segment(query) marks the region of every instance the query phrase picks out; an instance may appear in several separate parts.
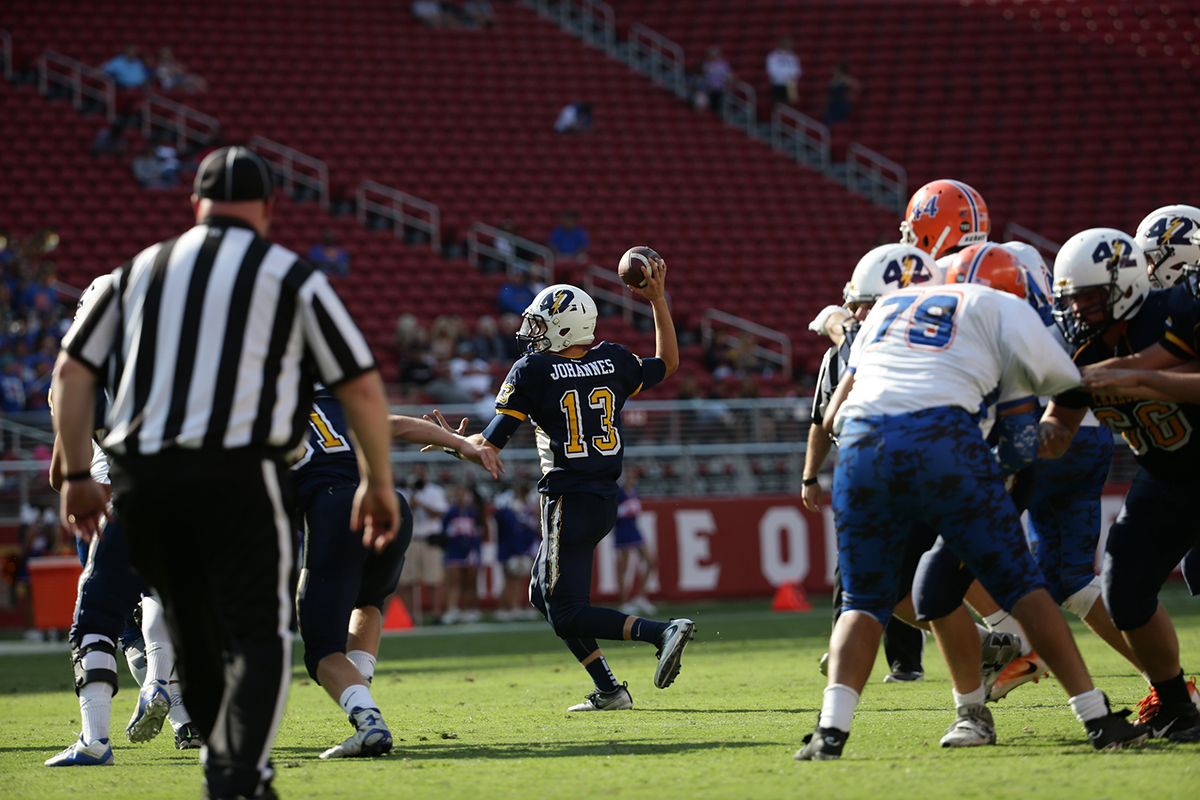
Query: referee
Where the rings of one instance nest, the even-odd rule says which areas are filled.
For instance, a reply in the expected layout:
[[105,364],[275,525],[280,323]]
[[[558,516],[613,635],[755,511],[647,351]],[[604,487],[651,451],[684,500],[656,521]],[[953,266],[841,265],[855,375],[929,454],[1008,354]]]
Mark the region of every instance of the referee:
[[53,381],[57,427],[64,459],[63,520],[85,541],[95,534],[105,509],[104,491],[89,475],[94,386],[103,379],[112,398],[104,447],[112,456],[113,505],[127,532],[132,564],[160,595],[176,649],[184,699],[207,743],[203,760],[207,798],[272,797],[270,751],[283,711],[290,677],[294,580],[292,498],[284,457],[303,441],[317,380],[336,391],[358,444],[361,481],[354,500],[352,529],[365,524],[364,545],[382,549],[396,535],[398,512],[388,454],[390,435],[383,387],[368,345],[323,275],[292,252],[265,239],[273,207],[271,178],[265,161],[244,147],[225,147],[209,155],[199,167],[192,199],[197,225],[176,238],[153,245],[113,272],[114,282],[81,309],[64,340]]

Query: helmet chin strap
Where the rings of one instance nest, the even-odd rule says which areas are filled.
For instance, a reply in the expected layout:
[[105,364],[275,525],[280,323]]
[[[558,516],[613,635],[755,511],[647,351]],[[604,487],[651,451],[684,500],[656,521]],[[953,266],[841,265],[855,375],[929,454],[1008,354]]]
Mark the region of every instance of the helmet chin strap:
[[950,233],[950,227],[946,226],[937,240],[931,249],[930,256],[935,259],[937,258],[937,254]]

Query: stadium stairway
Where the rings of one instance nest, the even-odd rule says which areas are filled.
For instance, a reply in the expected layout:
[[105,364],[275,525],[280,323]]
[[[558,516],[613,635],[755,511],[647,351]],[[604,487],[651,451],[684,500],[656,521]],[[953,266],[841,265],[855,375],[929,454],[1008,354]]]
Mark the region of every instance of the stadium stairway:
[[[366,177],[432,201],[442,209],[444,226],[462,235],[470,222],[515,218],[524,236],[543,241],[563,209],[576,209],[592,235],[592,260],[611,265],[630,243],[651,243],[669,259],[676,316],[691,329],[705,308],[716,307],[790,334],[796,347],[798,372],[815,371],[823,343],[804,328],[821,306],[836,300],[854,262],[871,245],[895,238],[895,216],[654,88],[645,78],[584,45],[518,4],[498,4],[500,27],[493,31],[427,31],[412,22],[406,5],[379,1],[336,6],[317,1],[184,4],[153,0],[133,10],[104,0],[14,0],[0,16],[26,58],[49,47],[92,64],[103,63],[131,39],[145,50],[172,43],[180,59],[211,82],[210,93],[183,101],[220,119],[227,142],[262,135],[327,161],[336,192],[345,194]],[[376,346],[388,339],[397,312],[411,310],[424,320],[449,309],[470,318],[491,309],[497,279],[477,276],[463,260],[445,261],[421,247],[408,247],[304,203],[280,210],[276,236],[285,244],[305,250],[326,223],[334,226],[355,264],[344,290]],[[87,203],[126,204],[92,227],[116,255],[168,234],[178,226],[169,208],[187,204],[136,188],[114,163],[104,185],[125,181],[119,194]],[[30,144],[29,165],[68,148],[83,153],[100,120],[67,121],[68,109],[49,114],[73,135]],[[585,136],[555,136],[550,126],[562,105],[581,98],[596,104],[596,128]],[[57,184],[38,191],[66,229],[84,192],[71,187],[75,167],[56,168]],[[623,330],[641,351],[653,348],[650,335]],[[110,262],[93,259],[85,267],[94,275]],[[28,91],[6,89],[5,102]]]
[[[690,64],[698,65],[710,45],[720,46],[739,77],[768,97],[764,60],[780,36],[792,36],[803,66],[799,110],[821,120],[828,82],[837,63],[844,62],[865,87],[849,122],[833,126],[835,156],[850,141],[860,142],[907,168],[910,190],[941,176],[961,178],[979,189],[990,206],[997,240],[1010,221],[1060,242],[1081,229],[1103,225],[1132,230],[1144,215],[1161,204],[1185,202],[1200,175],[1191,132],[1200,122],[1200,109],[1187,99],[1200,95],[1200,17],[1194,3],[1176,1],[1141,4],[1056,0],[963,0],[959,2],[893,2],[886,0],[739,3],[726,0],[612,0],[621,32],[637,21],[683,46]],[[763,100],[760,119],[769,113],[769,101]]]

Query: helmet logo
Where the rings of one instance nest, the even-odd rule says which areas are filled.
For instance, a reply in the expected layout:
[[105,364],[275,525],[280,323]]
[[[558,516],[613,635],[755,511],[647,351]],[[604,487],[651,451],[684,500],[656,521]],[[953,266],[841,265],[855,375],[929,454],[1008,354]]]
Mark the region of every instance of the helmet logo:
[[921,260],[911,254],[904,256],[898,260],[891,261],[886,268],[883,275],[883,281],[888,284],[896,283],[901,288],[907,288],[912,285],[931,281],[931,275]]
[[938,196],[935,194],[926,201],[923,206],[919,205],[915,206],[912,213],[912,219],[917,222],[924,216],[934,217],[938,212]]
[[1195,225],[1191,219],[1181,216],[1163,216],[1156,220],[1147,232],[1148,235],[1156,237],[1156,242],[1159,247],[1163,247],[1169,244],[1187,244],[1186,236]]
[[542,304],[542,310],[548,310],[550,315],[556,315],[569,306],[574,297],[572,292],[565,290],[559,290],[551,296],[546,298]]
[[1114,239],[1110,242],[1101,241],[1097,246],[1092,255],[1093,263],[1098,264],[1105,264],[1109,270],[1137,266],[1137,260],[1132,257],[1133,249],[1129,242],[1121,239]]

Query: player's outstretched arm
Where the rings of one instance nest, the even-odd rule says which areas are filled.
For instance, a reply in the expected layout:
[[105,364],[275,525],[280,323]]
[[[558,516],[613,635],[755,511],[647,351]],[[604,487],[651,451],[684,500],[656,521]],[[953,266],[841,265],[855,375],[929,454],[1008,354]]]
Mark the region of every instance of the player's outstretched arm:
[[821,426],[827,436],[832,436],[835,419],[840,406],[849,394],[854,384],[854,373],[848,371],[842,378],[830,399],[824,415],[823,421]]
[[[483,447],[463,436],[468,420],[464,417],[457,432],[430,420],[391,414],[389,418],[393,437],[415,444],[425,445],[455,451],[466,459],[481,465],[495,480],[505,471],[504,465],[493,448]],[[440,412],[435,410],[434,414],[441,418]]]
[[1038,458],[1059,458],[1067,451],[1081,423],[1087,412],[1086,408],[1070,408],[1051,401],[1039,423],[1039,443]]
[[364,530],[363,545],[381,552],[393,540],[399,527],[400,515],[390,462],[390,435],[387,404],[382,381],[377,371],[372,370],[338,385],[334,391],[342,405],[355,442],[362,479],[355,495],[352,508],[351,528]]
[[675,330],[665,295],[665,283],[667,267],[663,258],[650,259],[653,266],[652,272],[648,272],[646,266],[642,268],[647,280],[647,286],[639,288],[630,286],[630,290],[649,301],[653,310],[656,332],[656,358],[662,360],[666,368],[664,379],[674,373],[679,368],[679,354]]
[[[464,417],[461,422],[457,431],[451,427],[440,412],[435,409],[433,413],[433,420],[426,414],[424,419],[431,423],[436,422],[444,431],[459,437],[467,449],[459,449],[430,444],[424,447],[421,452],[426,452],[438,448],[457,457],[477,463],[487,468],[484,462],[484,453],[489,453],[495,460],[501,472],[505,471],[503,465],[498,456],[500,448],[490,442],[481,434],[476,434],[469,436],[464,435],[469,418]],[[493,477],[499,477],[493,472]]]
[[1200,362],[1192,361],[1168,370],[1140,370],[1109,367],[1090,370],[1083,377],[1083,386],[1090,389],[1110,388],[1119,390],[1121,394],[1145,399],[1160,400],[1168,402],[1200,403]]
[[1146,370],[1164,370],[1184,364],[1185,360],[1172,354],[1156,342],[1138,353],[1126,356],[1107,359],[1082,368],[1082,372],[1086,375],[1092,371],[1110,368]]
[[101,519],[107,515],[107,494],[106,489],[90,478],[91,438],[94,421],[95,375],[86,365],[62,350],[58,358],[51,389],[55,402],[54,424],[56,436],[61,446],[63,482],[60,503],[60,514],[64,527],[86,542],[99,533]]

